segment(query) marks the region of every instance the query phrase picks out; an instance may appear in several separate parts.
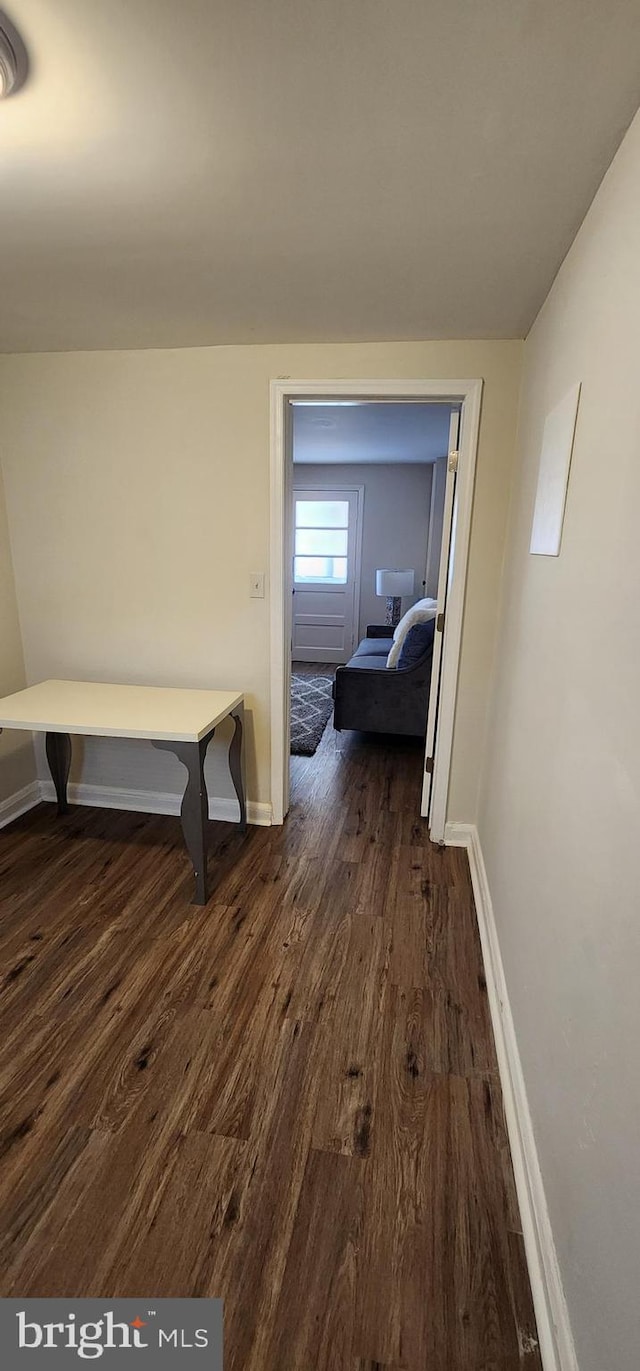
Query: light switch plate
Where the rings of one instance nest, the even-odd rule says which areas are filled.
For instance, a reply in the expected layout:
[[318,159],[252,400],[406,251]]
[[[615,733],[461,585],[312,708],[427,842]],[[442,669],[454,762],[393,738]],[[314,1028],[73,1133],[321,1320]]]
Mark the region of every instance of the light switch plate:
[[265,592],[265,574],[262,572],[252,572],[250,575],[250,598],[264,598]]

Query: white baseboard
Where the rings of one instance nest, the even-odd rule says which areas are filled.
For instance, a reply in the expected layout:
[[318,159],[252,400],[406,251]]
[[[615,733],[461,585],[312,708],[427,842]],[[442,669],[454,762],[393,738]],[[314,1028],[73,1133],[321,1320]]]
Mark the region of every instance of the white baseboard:
[[467,848],[482,948],[483,958],[509,1138],[544,1371],[579,1371],[546,1200],[506,982],[488,880],[476,825],[446,824],[445,844]]
[[[71,782],[68,787],[68,800],[72,804],[111,808],[139,812],[179,815],[182,796],[172,792],[155,792]],[[238,805],[236,801],[209,797],[209,819],[233,822],[238,822]],[[247,801],[247,820],[250,825],[271,826],[271,804]],[[36,803],[40,800],[52,801],[56,798],[52,780],[43,780],[37,783],[38,791],[37,798],[31,802]]]
[[5,827],[40,802],[40,785],[39,781],[33,781],[6,799],[0,802],[0,828]]

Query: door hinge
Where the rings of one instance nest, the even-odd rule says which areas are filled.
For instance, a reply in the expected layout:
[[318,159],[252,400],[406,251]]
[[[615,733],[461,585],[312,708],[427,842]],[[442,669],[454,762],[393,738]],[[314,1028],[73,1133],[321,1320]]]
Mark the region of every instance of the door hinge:
[[458,459],[459,455],[458,450],[451,450],[448,455],[448,471],[451,473],[457,473],[458,467]]
[[431,774],[433,773],[434,765],[434,757],[427,757],[425,763],[425,769],[426,773]]
[[445,615],[443,611],[437,615],[436,620],[436,630],[440,633],[444,633],[445,619]]

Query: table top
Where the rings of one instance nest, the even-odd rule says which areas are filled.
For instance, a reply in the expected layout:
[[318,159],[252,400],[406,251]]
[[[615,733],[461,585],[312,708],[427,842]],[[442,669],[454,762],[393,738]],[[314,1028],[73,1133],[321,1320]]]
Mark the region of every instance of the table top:
[[14,728],[34,731],[181,741],[199,741],[243,701],[243,694],[230,691],[151,687],[71,681],[49,680],[30,687],[0,700],[0,728]]

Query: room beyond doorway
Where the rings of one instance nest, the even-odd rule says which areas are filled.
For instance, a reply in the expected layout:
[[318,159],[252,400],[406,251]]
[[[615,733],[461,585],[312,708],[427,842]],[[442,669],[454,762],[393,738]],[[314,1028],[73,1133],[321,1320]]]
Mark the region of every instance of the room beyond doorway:
[[[381,673],[397,621],[413,606],[435,619],[443,519],[451,405],[416,403],[349,402],[294,404],[292,434],[293,480],[292,507],[293,541],[291,719],[291,755],[313,756],[324,731],[335,725],[330,679],[338,668],[356,663],[364,669],[350,678],[355,713],[345,726],[374,734],[406,734],[407,712],[394,703],[395,683],[387,672]],[[419,679],[401,678],[417,699],[409,729],[419,737],[426,727],[430,685],[430,660]],[[377,719],[367,717],[366,701],[372,688],[382,693]],[[363,654],[363,645],[375,635],[376,654]],[[388,601],[384,592],[391,587],[401,593]],[[338,670],[337,687],[345,685],[345,672]],[[361,719],[358,707],[359,694],[365,707]]]

